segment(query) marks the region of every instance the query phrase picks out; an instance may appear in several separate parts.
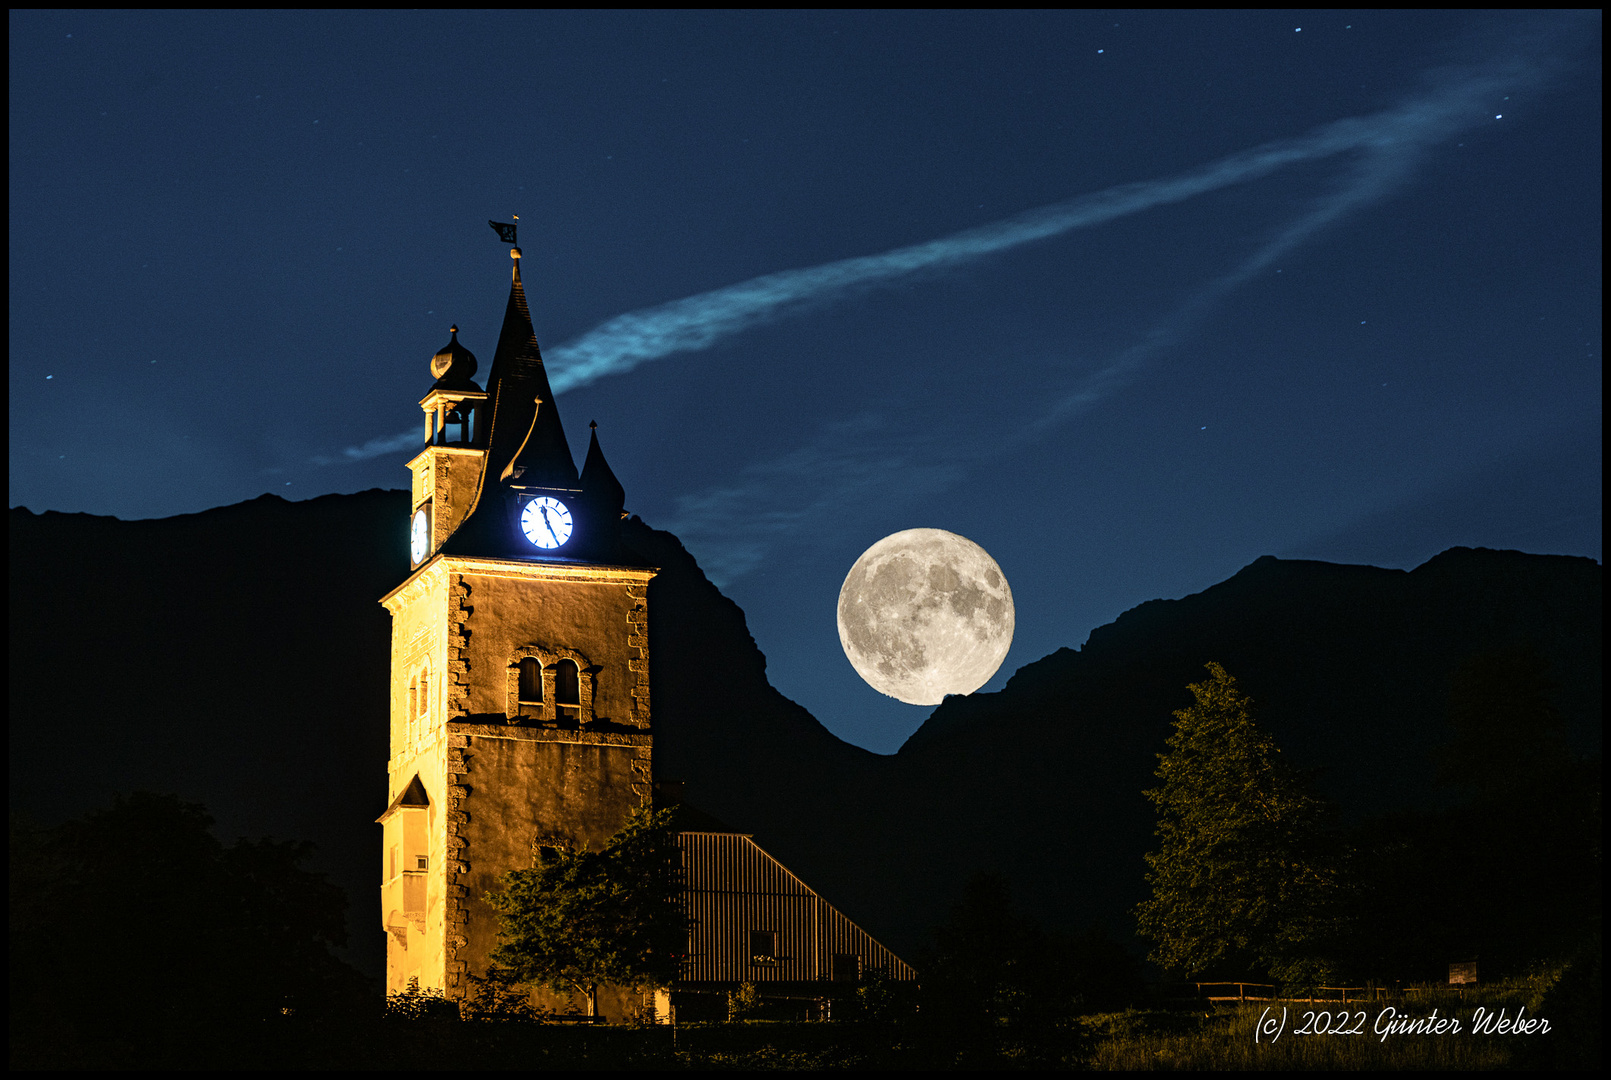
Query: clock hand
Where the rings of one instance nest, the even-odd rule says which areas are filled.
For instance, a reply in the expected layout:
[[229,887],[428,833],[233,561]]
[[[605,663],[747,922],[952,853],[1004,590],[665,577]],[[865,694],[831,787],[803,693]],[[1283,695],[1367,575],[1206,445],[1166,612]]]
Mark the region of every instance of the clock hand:
[[542,512],[545,526],[558,544],[559,539],[549,518],[549,509],[545,506],[540,507]]

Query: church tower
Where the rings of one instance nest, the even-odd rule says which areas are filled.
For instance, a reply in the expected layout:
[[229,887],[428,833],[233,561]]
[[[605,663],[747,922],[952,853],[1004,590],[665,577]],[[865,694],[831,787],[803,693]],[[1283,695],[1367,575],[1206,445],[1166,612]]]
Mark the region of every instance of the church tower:
[[[647,633],[647,587],[656,571],[620,545],[624,491],[606,463],[595,431],[580,475],[565,437],[529,315],[515,247],[511,290],[485,391],[475,383],[476,357],[453,336],[430,362],[435,383],[423,399],[426,446],[411,462],[410,576],[381,601],[392,615],[390,752],[382,847],[382,924],[387,935],[387,990],[402,991],[412,978],[453,998],[465,995],[468,974],[483,974],[497,939],[497,917],[482,899],[508,870],[531,867],[540,847],[599,846],[651,797],[651,735]],[[513,228],[499,229],[513,243]]]

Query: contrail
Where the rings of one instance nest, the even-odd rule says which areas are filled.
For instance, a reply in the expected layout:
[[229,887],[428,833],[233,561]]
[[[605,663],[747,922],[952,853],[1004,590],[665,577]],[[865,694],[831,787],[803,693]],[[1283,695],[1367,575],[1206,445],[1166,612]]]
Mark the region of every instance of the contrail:
[[559,393],[673,354],[702,350],[746,330],[770,322],[797,306],[837,299],[919,272],[949,267],[1267,176],[1284,168],[1357,150],[1412,151],[1494,117],[1484,106],[1499,90],[1510,89],[1527,74],[1523,65],[1511,64],[1492,70],[1474,72],[1378,114],[1335,121],[1298,138],[1267,143],[1173,177],[1124,184],[926,242],[874,255],[850,258],[813,267],[783,271],[614,318],[549,352],[552,387]]
[[[1440,73],[1434,86],[1378,113],[1331,122],[1297,138],[1266,143],[1175,176],[1123,184],[925,242],[881,253],[768,274],[740,283],[614,317],[575,339],[547,351],[552,389],[560,393],[674,354],[702,350],[806,306],[841,300],[916,273],[961,265],[995,254],[1261,178],[1288,167],[1356,151],[1365,152],[1363,183],[1332,207],[1306,219],[1229,277],[1208,287],[1208,294],[1228,291],[1268,260],[1352,205],[1379,194],[1388,173],[1406,175],[1421,152],[1437,142],[1495,117],[1492,107],[1501,94],[1542,78],[1541,47],[1536,39],[1513,60]],[[406,432],[310,459],[320,465],[353,462],[410,448],[420,441],[415,432]],[[1138,352],[1154,352],[1171,333],[1165,332]],[[1088,402],[1102,395],[1090,386],[1080,397]]]
[[1410,176],[1420,155],[1417,147],[1376,147],[1366,151],[1351,172],[1349,180],[1336,195],[1291,223],[1228,273],[1211,281],[1151,328],[1145,339],[1123,351],[1118,357],[1086,378],[1080,388],[1055,401],[1040,419],[1023,427],[1008,441],[1011,447],[1033,440],[1072,416],[1087,410],[1121,388],[1146,363],[1176,342],[1223,299],[1318,232],[1352,211],[1386,196]]

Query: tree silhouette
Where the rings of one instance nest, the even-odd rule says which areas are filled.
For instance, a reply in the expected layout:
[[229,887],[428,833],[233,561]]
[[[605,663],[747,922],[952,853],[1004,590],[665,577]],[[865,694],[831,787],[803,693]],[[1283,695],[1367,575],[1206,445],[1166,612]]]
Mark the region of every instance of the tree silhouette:
[[983,1066],[1006,1055],[1020,1065],[1057,1063],[1069,1044],[1068,1017],[1078,1013],[1131,1005],[1141,990],[1140,963],[1107,934],[1094,928],[1074,937],[1043,929],[1014,909],[1007,881],[994,875],[976,872],[965,884],[947,922],[932,929],[931,942],[917,957],[923,977],[920,1020],[928,1043],[962,1054],[952,1065]]
[[500,941],[490,960],[518,982],[583,993],[593,1015],[597,985],[606,982],[622,986],[667,986],[677,977],[687,945],[687,921],[681,902],[681,879],[673,809],[637,810],[600,851],[556,849],[536,867],[509,872],[502,879],[503,889],[487,894],[487,902],[499,913]]
[[136,793],[82,818],[47,829],[14,814],[10,824],[10,956],[13,1047],[21,1037],[39,1065],[76,1063],[86,1068],[195,1064],[198,1056],[228,1059],[240,1050],[242,1033],[297,1014],[327,1015],[364,999],[365,979],[330,953],[345,941],[345,895],[321,875],[301,868],[313,847],[305,843],[242,839],[227,848],[212,835],[206,808],[168,795]]
[[1208,663],[1211,680],[1189,685],[1196,704],[1173,714],[1178,719],[1156,772],[1161,785],[1144,793],[1157,808],[1160,849],[1145,856],[1152,896],[1137,908],[1140,934],[1155,943],[1149,958],[1164,968],[1192,975],[1215,971],[1239,975],[1258,968],[1285,982],[1314,982],[1330,974],[1325,952],[1339,929],[1344,886],[1340,857],[1324,830],[1326,807],[1280,759],[1274,740],[1254,721],[1253,704],[1218,663]]
[[1547,661],[1532,647],[1517,647],[1486,652],[1468,658],[1452,673],[1448,717],[1453,737],[1438,756],[1438,782],[1471,791],[1480,801],[1534,794],[1554,783],[1571,765],[1564,741],[1564,723],[1554,703],[1555,689]]

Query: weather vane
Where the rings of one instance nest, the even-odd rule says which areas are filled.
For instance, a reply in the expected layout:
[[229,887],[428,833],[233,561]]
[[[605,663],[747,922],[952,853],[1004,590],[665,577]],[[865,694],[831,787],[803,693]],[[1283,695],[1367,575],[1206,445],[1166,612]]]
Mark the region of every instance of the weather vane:
[[[517,230],[517,224],[496,222],[489,219],[488,223],[499,235],[501,241],[510,244],[517,244],[516,234]],[[512,215],[516,223],[519,219],[517,215]]]

